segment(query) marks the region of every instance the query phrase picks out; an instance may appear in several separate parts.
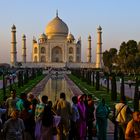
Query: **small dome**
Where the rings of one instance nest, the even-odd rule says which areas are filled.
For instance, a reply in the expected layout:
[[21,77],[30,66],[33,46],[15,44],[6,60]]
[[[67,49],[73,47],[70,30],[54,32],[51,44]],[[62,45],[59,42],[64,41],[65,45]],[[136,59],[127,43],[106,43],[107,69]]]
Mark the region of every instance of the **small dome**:
[[40,39],[46,39],[47,38],[46,34],[42,33],[39,38]]
[[23,34],[22,38],[26,38],[25,34]]
[[100,26],[96,29],[98,30],[102,30],[101,26],[99,25]]
[[89,40],[91,40],[91,36],[89,34],[88,39]]
[[33,35],[33,43],[37,43],[36,39]]
[[47,25],[46,30],[46,34],[49,36],[57,36],[57,35],[61,36],[65,36],[65,38],[68,34],[68,25],[67,27],[66,23],[63,22],[58,16],[58,15]]
[[74,36],[70,33],[69,35],[68,33],[67,39],[70,40],[75,40]]
[[13,23],[12,29],[16,29],[16,27]]
[[38,42],[34,39],[33,38],[33,43],[37,43]]

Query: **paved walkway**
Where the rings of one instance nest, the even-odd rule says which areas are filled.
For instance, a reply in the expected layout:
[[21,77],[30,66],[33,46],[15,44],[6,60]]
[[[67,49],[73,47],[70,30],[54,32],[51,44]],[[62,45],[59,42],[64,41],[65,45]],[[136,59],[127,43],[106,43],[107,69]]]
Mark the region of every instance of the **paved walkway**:
[[[132,85],[130,88],[129,85],[125,83],[124,85],[125,95],[126,96],[132,99],[134,99],[134,96],[135,86]],[[120,93],[120,82],[118,81],[116,81],[117,88],[117,92]],[[107,84],[105,84],[104,80],[100,80],[101,85],[105,87],[107,87]],[[109,89],[111,89],[111,80],[109,83]]]

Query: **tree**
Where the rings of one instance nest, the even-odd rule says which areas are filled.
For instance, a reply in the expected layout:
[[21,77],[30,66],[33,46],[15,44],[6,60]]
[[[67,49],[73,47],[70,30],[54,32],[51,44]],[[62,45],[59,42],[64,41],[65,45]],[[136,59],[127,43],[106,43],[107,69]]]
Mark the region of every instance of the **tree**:
[[133,40],[129,40],[126,45],[127,45],[127,50],[128,54],[135,55],[138,51],[138,49],[137,42]]
[[98,91],[100,87],[99,80],[100,82],[99,75],[99,71],[96,71],[96,90]]
[[134,111],[139,111],[139,94],[140,94],[138,90],[139,82],[137,76],[136,78],[136,82],[135,85],[136,83],[135,87],[134,98],[134,103],[133,101],[134,105]]
[[115,48],[110,48],[109,52],[111,57],[114,58],[117,54],[117,49]]
[[109,51],[105,50],[107,51],[103,52],[103,59],[104,65],[109,69],[107,70],[111,71],[112,65],[111,57]]
[[119,51],[119,57],[117,57],[121,60],[117,61],[120,63],[118,64],[122,69],[123,67],[124,71],[130,70],[134,69],[133,70],[136,68],[135,57],[138,52],[138,47],[137,42],[133,40],[129,40],[127,43],[123,42],[121,44]]
[[110,48],[110,50],[108,51],[106,50],[103,54],[103,59],[104,65],[108,68],[109,72],[111,72],[113,67],[113,63],[116,63],[117,53],[117,49],[115,48]]
[[112,79],[111,80],[111,99],[112,101],[116,101],[117,99],[117,95],[116,82],[115,74],[113,72],[111,75]]
[[135,60],[136,68],[139,68],[140,66],[140,52],[138,52],[135,57]]

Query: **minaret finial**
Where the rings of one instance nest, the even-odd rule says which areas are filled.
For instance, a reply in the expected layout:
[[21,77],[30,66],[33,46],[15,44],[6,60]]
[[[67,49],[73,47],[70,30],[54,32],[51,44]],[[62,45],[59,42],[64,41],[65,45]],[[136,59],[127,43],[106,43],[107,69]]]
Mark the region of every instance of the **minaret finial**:
[[56,11],[56,17],[58,17],[58,8]]

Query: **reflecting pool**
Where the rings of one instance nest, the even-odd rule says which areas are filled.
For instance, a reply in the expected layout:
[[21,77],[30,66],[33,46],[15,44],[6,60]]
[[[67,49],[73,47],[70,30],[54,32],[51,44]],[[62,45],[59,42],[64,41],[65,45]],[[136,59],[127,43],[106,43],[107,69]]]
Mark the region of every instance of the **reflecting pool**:
[[44,89],[39,96],[40,99],[43,95],[47,95],[49,100],[50,100],[54,103],[56,100],[60,98],[60,93],[63,92],[66,94],[66,99],[69,101],[71,101],[71,99],[73,95],[73,94],[69,88],[65,79],[63,75],[57,75],[59,76],[53,75],[51,77],[46,84]]

